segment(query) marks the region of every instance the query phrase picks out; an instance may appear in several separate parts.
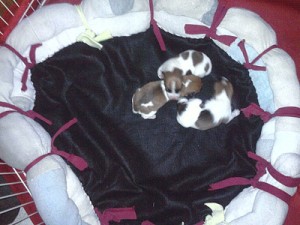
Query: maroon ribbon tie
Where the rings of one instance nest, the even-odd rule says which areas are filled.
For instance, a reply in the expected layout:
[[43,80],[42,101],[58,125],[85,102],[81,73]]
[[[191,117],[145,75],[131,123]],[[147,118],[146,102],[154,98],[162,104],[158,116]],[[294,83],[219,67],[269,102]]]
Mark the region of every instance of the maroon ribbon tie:
[[35,55],[36,49],[42,45],[43,44],[36,44],[32,45],[30,50],[29,57],[30,61],[25,57],[22,56],[16,49],[9,45],[5,43],[0,45],[6,48],[12,52],[25,64],[25,68],[21,79],[22,86],[21,89],[22,91],[26,91],[27,90],[27,86],[26,83],[28,79],[29,71],[36,63]]
[[109,223],[110,221],[119,222],[124,219],[133,220],[137,219],[137,216],[134,208],[112,208],[106,209],[102,214],[96,207],[95,211],[102,225],[107,225],[111,224]]
[[88,165],[86,161],[82,158],[73,154],[68,153],[64,151],[59,150],[54,144],[54,142],[58,135],[65,131],[66,130],[71,126],[77,122],[77,119],[75,118],[71,120],[64,125],[56,132],[51,141],[51,152],[48,153],[40,156],[27,165],[27,166],[24,171],[27,172],[35,165],[46,157],[54,154],[58,155],[62,157],[72,164],[78,169],[81,171],[82,171],[88,167]]
[[269,47],[266,49],[261,53],[254,59],[250,62],[247,51],[246,50],[245,44],[245,40],[241,40],[238,45],[244,57],[245,61],[244,65],[247,69],[251,69],[257,71],[266,71],[266,67],[264,66],[258,66],[254,64],[264,55],[270,51],[275,48],[278,48],[277,45],[273,45]]
[[251,152],[248,152],[248,157],[253,159],[257,161],[256,168],[257,168],[257,172],[256,176],[250,179],[245,178],[241,177],[232,177],[215,183],[210,185],[210,190],[217,190],[232,186],[241,185],[250,185],[254,187],[269,193],[277,197],[288,204],[291,198],[291,196],[287,193],[282,190],[267,183],[259,181],[260,177],[261,177],[265,174],[267,169],[272,177],[283,184],[289,187],[297,187],[300,183],[300,178],[294,178],[286,176],[277,171],[270,163],[261,157]]
[[224,44],[228,46],[232,44],[236,39],[236,37],[229,35],[218,35],[217,32],[217,28],[225,16],[227,12],[228,8],[220,3],[219,3],[218,7],[215,13],[213,21],[210,28],[203,25],[187,24],[185,26],[185,32],[188,34],[205,34],[206,36],[219,41]]
[[150,24],[152,25],[153,31],[157,40],[162,51],[166,51],[166,47],[162,36],[156,21],[154,18],[154,11],[153,0],[149,0],[150,14]]
[[257,104],[253,103],[251,103],[248,107],[241,109],[241,110],[246,117],[248,118],[252,116],[252,115],[259,116],[265,123],[269,121],[271,119],[275,117],[281,116],[282,117],[293,117],[300,118],[300,108],[298,107],[284,107],[280,108],[277,110],[272,114],[269,112],[267,112],[260,108]]

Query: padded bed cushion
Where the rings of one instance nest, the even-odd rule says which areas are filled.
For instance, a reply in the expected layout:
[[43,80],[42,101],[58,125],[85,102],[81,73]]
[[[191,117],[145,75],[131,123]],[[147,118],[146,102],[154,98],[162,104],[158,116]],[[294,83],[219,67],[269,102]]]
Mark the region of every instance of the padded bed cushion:
[[[0,102],[16,106],[19,110],[1,105],[0,129],[7,131],[0,133],[0,156],[7,164],[22,170],[37,158],[41,159],[27,172],[27,183],[41,215],[46,224],[100,224],[93,207],[99,207],[100,212],[111,207],[135,207],[139,222],[148,220],[166,225],[162,221],[191,224],[200,222],[211,210],[202,204],[210,200],[220,203],[226,210],[218,210],[219,220],[206,224],[251,225],[255,224],[276,225],[283,224],[289,206],[280,199],[256,187],[236,186],[217,191],[207,191],[209,184],[233,176],[253,177],[256,172],[255,162],[246,156],[246,151],[252,151],[269,162],[279,172],[289,177],[298,178],[300,173],[300,123],[299,118],[285,117],[276,117],[263,124],[261,119],[255,116],[247,118],[242,114],[226,126],[222,125],[214,130],[205,132],[180,127],[175,120],[176,107],[174,102],[170,102],[159,112],[156,121],[144,120],[131,112],[131,97],[135,89],[149,81],[157,79],[155,71],[163,61],[187,48],[201,49],[210,56],[215,64],[213,74],[204,81],[210,83],[210,78],[224,75],[233,82],[237,92],[237,106],[242,108],[253,102],[271,114],[283,107],[300,107],[300,91],[294,62],[289,55],[278,46],[262,56],[256,64],[266,67],[266,71],[257,71],[243,67],[246,59],[238,44],[243,40],[250,61],[269,47],[277,44],[276,35],[273,29],[255,13],[239,8],[229,8],[219,25],[214,39],[203,39],[207,34],[187,34],[185,24],[201,25],[210,27],[218,2],[211,0],[196,6],[179,4],[180,0],[155,1],[154,10],[155,21],[151,20],[148,1],[134,1],[131,10],[115,15],[109,0],[82,1],[81,7],[91,30],[98,34],[109,30],[113,38],[103,42],[102,51],[77,42],[77,38],[86,28],[75,7],[67,4],[45,6],[30,17],[25,19],[16,27],[5,43],[12,47],[26,59],[26,63],[5,46],[0,48],[1,55],[0,68],[2,72],[0,76],[1,87]],[[56,155],[51,155],[54,145],[58,148],[81,156],[88,161],[89,168],[80,172]],[[286,187],[267,172],[259,178],[259,182],[265,182],[276,187],[290,195],[295,193],[297,185]],[[161,51],[151,28],[156,25],[155,20],[159,26],[167,48],[166,52]],[[31,112],[32,108],[49,118],[54,124],[39,123],[31,119],[37,115]],[[230,35],[238,38],[228,46],[216,39],[220,35]],[[76,116],[78,121],[58,136],[56,132],[68,121]],[[29,72],[25,91],[21,89],[24,85],[24,71],[30,67]],[[43,43],[33,51],[32,45]],[[100,157],[94,161],[89,160],[96,155]],[[184,195],[178,195],[176,190],[180,190]],[[200,154],[200,147],[207,155]],[[219,64],[220,56],[225,63]],[[217,175],[209,176],[214,171]],[[192,195],[185,190],[192,190]],[[162,211],[159,206],[165,206]]]

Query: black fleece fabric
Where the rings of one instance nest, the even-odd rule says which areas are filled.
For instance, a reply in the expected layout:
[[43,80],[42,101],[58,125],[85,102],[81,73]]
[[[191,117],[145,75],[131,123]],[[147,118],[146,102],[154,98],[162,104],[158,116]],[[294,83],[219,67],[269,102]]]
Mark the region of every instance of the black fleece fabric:
[[[161,31],[167,48],[167,52],[162,52],[151,29],[126,37],[117,37],[103,42],[102,51],[81,43],[76,43],[64,48],[32,69],[32,79],[36,92],[35,111],[53,121],[55,125],[49,126],[41,123],[51,136],[64,124],[75,117],[78,122],[56,138],[54,144],[60,149],[83,157],[89,163],[89,168],[81,172],[72,168],[82,183],[94,206],[101,211],[110,208],[134,207],[137,213],[138,219],[120,221],[124,225],[136,225],[147,219],[157,225],[178,225],[183,222],[187,225],[192,225],[204,219],[212,211],[203,204],[211,201],[225,206],[245,187],[237,186],[215,191],[208,191],[210,184],[234,176],[250,178],[256,175],[255,162],[247,157],[247,151],[255,151],[257,141],[261,133],[262,121],[256,117],[248,119],[241,114],[228,124],[223,124],[213,129],[205,131],[181,127],[176,120],[176,101],[170,101],[159,110],[155,120],[145,120],[139,115],[132,112],[131,100],[136,89],[151,81],[159,80],[156,70],[164,61],[189,48],[204,52],[211,59],[213,67],[211,74],[203,80],[217,79],[224,76],[232,82],[235,92],[235,107],[240,108],[246,107],[253,102],[258,104],[256,92],[247,70],[241,65],[233,60],[210,39],[192,39],[180,37]],[[204,98],[209,98],[210,92],[208,86],[202,90]]]

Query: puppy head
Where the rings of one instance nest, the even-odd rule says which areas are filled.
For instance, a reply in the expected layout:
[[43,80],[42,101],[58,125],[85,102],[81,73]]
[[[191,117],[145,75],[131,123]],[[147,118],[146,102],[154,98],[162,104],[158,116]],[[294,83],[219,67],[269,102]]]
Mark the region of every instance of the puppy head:
[[197,98],[189,99],[189,100],[186,98],[180,98],[177,104],[177,120],[179,124],[186,128],[190,127],[195,128],[197,129],[196,124],[196,123],[201,112],[203,110],[201,106],[202,106],[202,100]]
[[183,83],[182,85],[183,77],[182,70],[176,68],[171,72],[172,71],[167,71],[163,72],[163,77],[166,90],[167,93],[169,98],[177,100],[179,98],[181,89],[182,89]]

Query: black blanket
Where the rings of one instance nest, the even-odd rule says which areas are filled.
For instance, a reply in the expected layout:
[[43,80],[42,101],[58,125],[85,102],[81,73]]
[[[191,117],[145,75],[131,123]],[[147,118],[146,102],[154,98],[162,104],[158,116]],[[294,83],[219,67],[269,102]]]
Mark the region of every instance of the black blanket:
[[75,117],[79,122],[63,133],[56,139],[55,144],[58,148],[82,157],[88,161],[90,167],[83,172],[73,169],[81,181],[94,206],[103,211],[108,208],[135,207],[138,217],[137,221],[123,221],[122,224],[138,224],[147,219],[158,225],[177,225],[184,221],[186,225],[196,224],[211,212],[203,203],[215,202],[226,206],[244,187],[232,187],[216,191],[207,191],[210,184],[232,176],[252,177],[256,174],[254,162],[247,157],[247,151],[255,151],[256,143],[260,135],[262,124],[261,120],[255,117],[247,120],[242,114],[229,123],[207,131],[183,128],[176,122],[176,101],[171,101],[159,110],[155,120],[143,120],[140,115],[132,113],[131,99],[136,89],[151,81],[158,80],[156,71],[165,60],[187,49],[203,51],[211,58],[213,66],[212,77],[226,76],[232,83],[235,90],[236,107],[243,108],[253,102],[257,104],[257,95],[248,73],[244,67],[233,60],[210,39],[193,39],[183,38],[162,32],[168,51],[161,51],[151,30],[127,37],[116,37],[103,43],[104,47],[101,51],[81,43],[76,43],[63,49],[32,69],[32,79],[36,92],[35,110],[54,122],[53,126],[42,125],[52,135],[65,123]]

